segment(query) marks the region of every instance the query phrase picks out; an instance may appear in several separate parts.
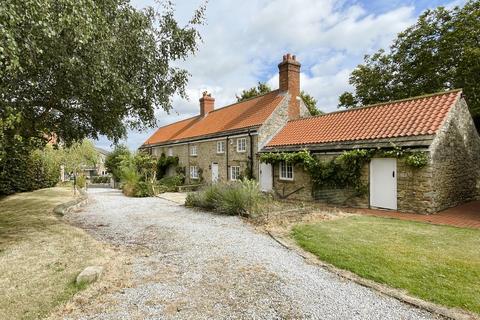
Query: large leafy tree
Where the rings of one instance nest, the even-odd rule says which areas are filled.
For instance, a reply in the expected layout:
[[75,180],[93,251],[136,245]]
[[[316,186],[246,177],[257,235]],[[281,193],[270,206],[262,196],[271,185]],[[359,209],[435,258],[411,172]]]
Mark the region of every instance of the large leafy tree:
[[373,55],[365,57],[365,61],[352,72],[350,82],[354,87],[354,93],[346,92],[341,95],[339,106],[347,108],[430,93],[453,88],[463,88],[471,113],[478,120],[480,116],[480,0],[470,0],[462,7],[456,7],[450,10],[442,7],[424,12],[415,24],[399,34],[388,52],[381,50]]
[[7,119],[13,114],[20,119],[10,131],[3,134],[18,135],[24,138],[45,138],[53,133],[60,140],[68,143],[88,137],[95,138],[101,134],[115,140],[125,135],[127,128],[139,128],[155,125],[154,111],[157,105],[167,111],[171,109],[171,98],[175,93],[184,96],[188,75],[187,71],[172,65],[176,60],[183,59],[196,51],[199,34],[196,27],[203,21],[203,7],[195,12],[190,22],[183,27],[175,21],[173,5],[166,3],[160,11],[149,8],[141,11],[132,7],[127,0],[1,0],[0,5],[0,119]]
[[[268,93],[272,91],[271,87],[266,84],[267,83],[258,82],[257,86],[251,88],[243,91],[240,95],[236,95],[237,103],[260,95]],[[300,94],[302,99],[312,116],[323,114],[316,106],[317,102],[312,96],[302,90]]]

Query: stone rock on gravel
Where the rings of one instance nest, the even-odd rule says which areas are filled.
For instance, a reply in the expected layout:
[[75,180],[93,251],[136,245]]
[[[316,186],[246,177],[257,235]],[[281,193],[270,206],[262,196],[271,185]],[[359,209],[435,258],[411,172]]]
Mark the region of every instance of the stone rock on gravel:
[[77,276],[76,281],[76,285],[88,284],[92,283],[99,279],[103,271],[103,267],[99,266],[90,266],[86,268]]

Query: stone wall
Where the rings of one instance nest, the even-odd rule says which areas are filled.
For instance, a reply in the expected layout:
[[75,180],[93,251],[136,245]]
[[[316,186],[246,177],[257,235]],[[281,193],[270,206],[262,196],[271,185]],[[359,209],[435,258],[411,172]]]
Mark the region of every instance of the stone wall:
[[446,120],[430,147],[432,166],[432,183],[435,189],[432,194],[433,200],[433,210],[437,211],[469,201],[479,199],[480,181],[480,139],[464,99],[460,99],[452,109],[448,115]]
[[272,113],[258,130],[258,150],[262,149],[284,126],[288,120],[288,110],[290,95],[286,94],[283,99]]
[[[298,200],[312,200],[335,206],[366,208],[370,207],[369,192],[370,166],[366,163],[362,169],[361,177],[362,183],[366,188],[364,192],[359,193],[351,187],[346,189],[323,187],[314,190],[310,176],[302,167],[297,165],[294,169],[294,181],[285,181],[279,180],[279,176],[278,165],[274,169],[274,187],[276,194],[280,197],[284,197],[288,195],[287,199]],[[429,165],[423,168],[417,169],[406,165],[404,159],[397,159],[397,206],[399,211],[406,212],[413,212],[425,214],[435,212],[437,209],[433,206],[435,194],[432,179],[432,174],[433,168]],[[324,161],[330,161],[335,155],[317,155],[318,158]]]
[[435,211],[432,205],[434,192],[432,181],[432,172],[433,168],[430,164],[422,168],[413,168],[405,164],[404,159],[397,159],[397,205],[399,211],[426,214],[435,212]]
[[[258,178],[258,161],[256,160],[257,140],[257,135],[248,136],[248,135],[237,136],[229,137],[227,142],[227,138],[213,139],[182,144],[172,145],[172,155],[180,157],[178,167],[185,167],[186,181],[187,184],[192,184],[200,182],[200,179],[190,179],[190,166],[197,166],[202,170],[202,183],[212,183],[212,176],[211,167],[212,163],[217,163],[219,170],[219,181],[227,181],[227,169],[231,166],[240,166],[240,171],[243,175],[247,173],[250,165],[249,157],[251,148],[250,139],[252,139],[253,145],[253,157],[254,161],[253,174],[254,178]],[[236,141],[240,138],[246,138],[246,152],[236,152]],[[217,141],[224,141],[228,150],[228,165],[227,162],[227,153],[217,153]],[[168,156],[168,146],[153,147],[153,154],[159,156],[163,153]],[[195,145],[197,148],[197,156],[190,155],[190,148]],[[230,179],[230,172],[228,176]]]
[[280,198],[307,201],[312,201],[312,186],[310,176],[303,168],[301,165],[294,166],[293,179],[292,181],[288,180],[281,180],[280,178],[279,165],[273,165],[273,188],[277,197],[278,196]]

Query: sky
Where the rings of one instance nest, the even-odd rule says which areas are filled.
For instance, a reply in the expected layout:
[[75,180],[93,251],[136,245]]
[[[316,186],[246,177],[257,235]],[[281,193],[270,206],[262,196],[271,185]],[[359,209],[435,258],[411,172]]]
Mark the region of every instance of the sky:
[[[314,97],[320,110],[328,113],[337,109],[339,94],[352,89],[348,82],[351,71],[362,62],[365,54],[371,54],[382,48],[387,49],[397,34],[415,22],[417,18],[424,10],[442,5],[448,7],[464,4],[463,0],[434,0],[430,1],[388,0],[357,1],[353,0],[209,0],[206,6],[206,24],[199,28],[202,38],[198,52],[184,61],[175,62],[191,74],[187,87],[188,101],[177,97],[172,98],[174,109],[168,114],[159,110],[156,114],[158,127],[199,114],[199,99],[203,91],[208,91],[215,99],[215,106],[219,107],[234,103],[236,95],[260,82],[266,82],[274,89],[278,87],[278,64],[285,53],[295,54],[301,65],[301,88]],[[197,0],[174,1],[178,22],[185,24],[203,1]],[[156,129],[152,128],[141,132],[130,131],[124,143],[132,150],[137,149]],[[140,9],[150,6],[158,7],[156,0],[131,0],[132,5]],[[105,149],[112,149],[111,142],[102,137],[94,144]]]

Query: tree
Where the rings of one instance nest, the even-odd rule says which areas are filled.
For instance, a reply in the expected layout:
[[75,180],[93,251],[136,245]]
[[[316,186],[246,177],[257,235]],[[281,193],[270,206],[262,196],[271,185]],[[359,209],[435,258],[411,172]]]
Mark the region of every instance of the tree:
[[300,96],[305,104],[307,108],[312,116],[315,116],[323,114],[323,112],[318,109],[317,110],[316,103],[317,105],[317,100],[312,97],[314,96],[309,95],[309,94],[302,90],[300,94]]
[[480,0],[470,0],[462,7],[456,7],[450,10],[440,7],[433,10],[428,10],[421,15],[415,24],[399,34],[387,53],[383,49],[371,56],[366,56],[363,64],[359,65],[351,74],[350,82],[354,87],[354,93],[346,92],[340,96],[339,107],[349,108],[397,99],[436,92],[448,89],[462,88],[473,117],[480,119]]
[[128,148],[124,145],[116,145],[113,151],[106,157],[105,162],[105,166],[108,172],[111,173],[115,181],[120,181],[121,175],[121,163],[126,157],[130,157],[131,153]]
[[61,162],[65,167],[65,172],[72,172],[76,174],[82,173],[83,169],[88,168],[95,167],[99,160],[99,155],[93,143],[87,139],[82,140],[84,141],[74,143],[68,148],[59,149],[61,153]]
[[196,27],[203,22],[204,7],[196,10],[188,25],[180,26],[175,19],[173,5],[168,2],[159,13],[152,8],[137,10],[125,0],[1,0],[0,5],[0,119],[5,119],[13,113],[21,120],[6,134],[11,137],[18,135],[24,138],[34,137],[41,139],[54,133],[57,138],[67,143],[81,140],[86,137],[96,138],[101,134],[115,140],[125,136],[127,128],[140,128],[156,125],[154,113],[157,105],[167,111],[171,109],[171,98],[175,93],[185,97],[185,88],[188,78],[187,71],[172,65],[174,61],[184,59],[196,51],[199,34]]
[[[241,95],[236,95],[237,103],[257,96],[271,92],[272,89],[266,83],[258,82],[258,86],[242,91]],[[323,113],[317,109],[316,105],[317,101],[310,95],[302,90],[300,95],[305,104],[310,112],[312,116],[318,115]]]
[[266,83],[258,82],[258,85],[249,89],[245,90],[244,89],[240,95],[241,96],[236,95],[237,101],[238,102],[240,102],[251,98],[271,92],[271,89]]

